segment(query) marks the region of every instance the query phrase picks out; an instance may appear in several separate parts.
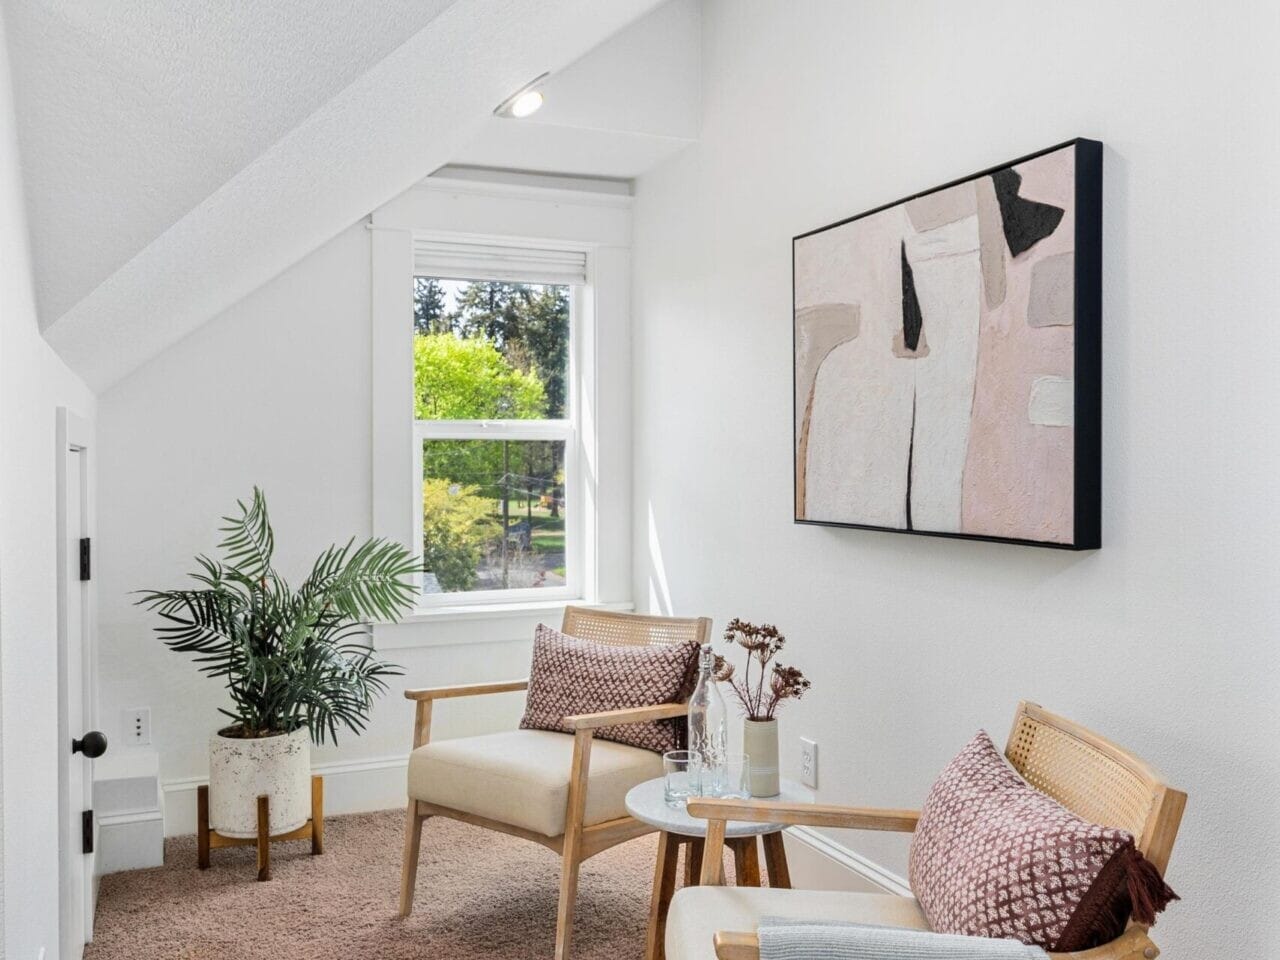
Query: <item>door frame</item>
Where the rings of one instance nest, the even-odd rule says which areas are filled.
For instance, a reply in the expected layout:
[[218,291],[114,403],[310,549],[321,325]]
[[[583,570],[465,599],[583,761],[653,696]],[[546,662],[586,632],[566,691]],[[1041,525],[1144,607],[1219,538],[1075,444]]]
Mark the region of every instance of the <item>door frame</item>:
[[[64,407],[58,407],[56,428],[57,570],[58,743],[59,839],[63,828],[62,817],[75,817],[80,811],[62,808],[67,799],[71,762],[86,762],[71,755],[71,741],[97,725],[97,656],[95,626],[96,599],[91,556],[91,577],[88,581],[72,580],[67,576],[70,558],[67,502],[70,470],[79,470],[81,535],[93,539],[95,532],[93,469],[91,457],[93,433],[89,422]],[[81,590],[81,691],[68,691],[68,664],[70,633],[68,619],[69,590]],[[92,940],[96,887],[94,861],[91,855],[85,862],[82,894],[84,923],[83,938],[86,943]],[[70,696],[81,697],[82,730],[71,730],[69,720]],[[92,809],[92,766],[85,771],[83,809]],[[61,934],[66,905],[61,902],[61,878],[59,884],[59,930]],[[60,843],[57,868],[61,877],[63,867]],[[59,954],[65,958],[71,955],[63,944]]]

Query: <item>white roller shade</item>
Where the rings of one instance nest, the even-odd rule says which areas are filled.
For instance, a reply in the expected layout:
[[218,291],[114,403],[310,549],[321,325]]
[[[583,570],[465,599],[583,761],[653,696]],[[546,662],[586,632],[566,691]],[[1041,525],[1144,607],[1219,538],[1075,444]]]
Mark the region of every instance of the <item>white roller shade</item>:
[[549,284],[584,284],[586,280],[586,253],[582,251],[543,249],[420,239],[414,239],[415,272],[419,275],[453,279],[487,279]]

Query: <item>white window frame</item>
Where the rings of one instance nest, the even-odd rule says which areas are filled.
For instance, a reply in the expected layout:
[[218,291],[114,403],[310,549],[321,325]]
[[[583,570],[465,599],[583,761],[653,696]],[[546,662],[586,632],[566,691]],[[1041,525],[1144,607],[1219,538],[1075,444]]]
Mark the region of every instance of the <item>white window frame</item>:
[[412,544],[421,539],[421,444],[414,415],[412,298],[414,276],[431,275],[430,266],[415,261],[415,239],[434,238],[586,253],[586,284],[572,284],[570,411],[576,451],[575,470],[566,469],[566,499],[578,528],[579,559],[573,596],[553,597],[561,588],[535,588],[523,602],[507,590],[488,603],[472,592],[449,593],[449,600],[424,603],[398,623],[375,627],[375,642],[379,648],[417,648],[526,639],[536,622],[554,622],[567,602],[617,609],[632,609],[631,329],[630,292],[631,197],[612,188],[603,192],[596,183],[505,175],[502,181],[481,181],[446,174],[433,175],[373,212],[369,221],[372,420],[371,528],[374,535]]
[[[591,255],[587,252],[588,284],[570,284],[570,308],[568,366],[566,377],[567,419],[555,420],[496,419],[490,420],[414,420],[413,438],[414,476],[422,477],[423,442],[428,440],[543,441],[564,442],[565,540],[566,583],[561,586],[458,591],[419,595],[418,608],[425,611],[479,605],[525,604],[530,602],[583,600],[584,596],[583,574],[586,552],[583,548],[583,535],[589,521],[581,476],[583,453],[579,417],[582,391],[579,376],[583,364],[578,357],[578,325],[586,312],[581,308],[590,283]],[[421,490],[414,500],[416,543],[420,542],[424,519]],[[463,278],[437,278],[483,282],[491,278],[476,276]],[[429,271],[415,270],[415,276],[430,276]],[[405,321],[412,325],[412,313]]]

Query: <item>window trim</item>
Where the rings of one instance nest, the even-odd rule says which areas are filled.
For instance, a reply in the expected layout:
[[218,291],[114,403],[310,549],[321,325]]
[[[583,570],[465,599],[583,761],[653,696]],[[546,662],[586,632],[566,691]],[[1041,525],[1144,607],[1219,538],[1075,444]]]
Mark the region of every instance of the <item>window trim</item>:
[[[446,173],[433,175],[374,211],[369,218],[372,453],[371,528],[374,535],[412,544],[415,533],[413,491],[422,478],[414,473],[413,428],[412,325],[403,321],[412,306],[412,278],[415,274],[414,238],[421,236],[586,251],[589,261],[588,284],[575,288],[581,309],[574,315],[580,367],[576,385],[581,421],[581,500],[590,517],[582,532],[581,597],[572,602],[626,608],[637,588],[633,575],[634,526],[631,442],[631,196],[613,191],[601,192],[588,183],[568,187],[526,182],[514,174],[502,174],[495,182],[453,178]],[[522,631],[511,632],[527,605],[495,602],[487,618],[483,606],[419,608],[397,624],[375,624],[374,641],[399,647],[465,645],[502,636],[509,640],[528,639]]]

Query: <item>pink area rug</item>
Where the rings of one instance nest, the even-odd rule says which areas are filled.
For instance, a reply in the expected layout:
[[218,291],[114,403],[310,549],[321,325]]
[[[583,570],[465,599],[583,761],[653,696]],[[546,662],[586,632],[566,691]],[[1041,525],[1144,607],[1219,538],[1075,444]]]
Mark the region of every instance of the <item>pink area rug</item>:
[[[167,841],[165,867],[106,876],[101,885],[94,942],[86,949],[85,960],[281,960],[335,960],[416,958],[544,960],[552,955],[560,859],[541,846],[449,821],[429,820],[425,827],[414,914],[403,922],[396,915],[404,814],[388,812],[328,818],[325,854],[312,858],[306,842],[273,845],[271,882],[256,883],[253,848],[214,850],[212,869],[197,870],[194,836]],[[639,960],[643,953],[656,840],[653,835],[620,845],[585,862],[581,872],[574,945],[574,960]]]

